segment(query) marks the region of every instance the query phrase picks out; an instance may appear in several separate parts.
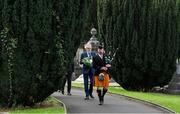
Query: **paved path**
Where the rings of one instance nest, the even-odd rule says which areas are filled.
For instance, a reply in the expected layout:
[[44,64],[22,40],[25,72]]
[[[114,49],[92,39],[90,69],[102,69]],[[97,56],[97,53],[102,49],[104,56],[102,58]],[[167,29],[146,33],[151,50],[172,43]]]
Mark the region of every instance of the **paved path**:
[[98,99],[96,93],[94,92],[95,99],[86,100],[85,102],[84,97],[84,93],[82,90],[78,89],[73,89],[72,92],[72,96],[62,95],[62,94],[57,92],[52,95],[53,96],[65,103],[67,107],[67,112],[70,113],[164,113],[163,111],[154,107],[152,107],[148,105],[142,104],[143,103],[128,100],[128,99],[118,95],[114,95],[108,94],[105,96],[105,102],[103,106],[98,105]]

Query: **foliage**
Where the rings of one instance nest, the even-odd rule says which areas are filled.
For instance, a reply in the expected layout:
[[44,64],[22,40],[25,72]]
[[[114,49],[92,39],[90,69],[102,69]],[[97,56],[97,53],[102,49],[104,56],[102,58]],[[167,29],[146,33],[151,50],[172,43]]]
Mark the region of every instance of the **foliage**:
[[84,18],[86,18],[86,13],[84,12],[84,8],[88,7],[88,1],[84,0],[18,0],[0,0],[0,66],[0,106],[9,106],[9,107],[18,105],[29,106],[33,106],[35,103],[40,102],[50,95],[55,91],[60,88],[61,82],[64,75],[69,65],[72,61],[74,57],[76,50],[80,43],[82,34],[82,30],[84,22]]
[[163,86],[169,83],[174,72],[176,68],[177,48],[178,31],[177,30],[177,13],[176,0],[98,0],[98,25],[100,33],[99,36],[105,44],[106,50],[113,52],[117,49],[117,52],[111,72],[111,74],[113,77],[123,88],[131,90],[139,90],[146,91],[150,90],[153,86]]

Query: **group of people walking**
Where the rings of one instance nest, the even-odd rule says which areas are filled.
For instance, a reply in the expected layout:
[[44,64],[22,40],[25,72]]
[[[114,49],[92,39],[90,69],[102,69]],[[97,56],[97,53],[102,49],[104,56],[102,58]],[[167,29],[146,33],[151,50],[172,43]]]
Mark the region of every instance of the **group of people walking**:
[[[91,51],[92,47],[90,43],[86,43],[88,44],[85,44],[85,50],[81,55],[80,64],[84,65],[83,66],[83,72],[84,84],[84,88],[86,96],[85,95],[85,100],[89,100],[89,97],[94,98],[93,94],[93,84],[96,88],[97,86],[97,92],[99,100],[99,105],[102,105],[104,102],[104,97],[106,93],[108,90],[109,83],[109,79],[110,79],[108,71],[111,66],[111,64],[109,63],[107,63],[106,58],[105,51],[102,45],[99,45],[96,53]],[[88,83],[89,81],[87,80],[90,80],[90,84]],[[86,59],[88,60],[85,60]]]
[[[84,45],[85,50],[81,55],[80,63],[82,66],[82,70],[84,82],[85,97],[84,100],[89,100],[91,97],[92,99],[94,98],[93,93],[93,86],[97,87],[97,93],[99,100],[99,105],[103,105],[104,101],[104,97],[107,91],[108,91],[109,82],[110,76],[109,78],[109,73],[108,71],[111,66],[110,62],[107,62],[107,56],[105,53],[105,51],[102,45],[99,45],[97,51],[95,52],[92,51],[92,47],[90,43],[88,43]],[[69,69],[67,73],[66,74],[64,81],[63,80],[62,94],[64,94],[64,87],[66,82],[68,83],[67,86],[68,86],[67,91],[67,95],[71,95],[71,80],[72,74],[74,71],[74,64],[70,64],[68,69]]]

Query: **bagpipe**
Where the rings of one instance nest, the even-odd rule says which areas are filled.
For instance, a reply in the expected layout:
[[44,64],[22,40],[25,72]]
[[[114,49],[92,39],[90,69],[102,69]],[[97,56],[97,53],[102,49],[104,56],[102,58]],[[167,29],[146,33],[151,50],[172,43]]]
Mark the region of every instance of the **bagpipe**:
[[[109,51],[108,55],[107,53],[104,58],[105,58],[105,64],[110,64],[111,65],[114,59],[114,57],[115,57],[117,52],[119,48],[118,47],[112,55]],[[85,57],[87,58],[83,58],[82,61],[83,63],[87,68],[91,68],[92,66],[92,61],[93,63],[92,57]]]
[[114,57],[115,57],[117,52],[119,48],[116,48],[115,53],[114,51],[114,55],[113,53],[112,55],[110,51],[109,53],[105,55],[105,62],[106,64],[110,64],[111,65],[114,59]]
[[[109,64],[111,65],[114,59],[114,57],[115,57],[118,50],[118,48],[117,48],[114,53],[115,54],[111,54],[109,51],[108,55],[106,54],[104,58],[105,58],[105,63],[106,65]],[[99,81],[103,81],[104,79],[104,73],[100,73],[98,76]]]

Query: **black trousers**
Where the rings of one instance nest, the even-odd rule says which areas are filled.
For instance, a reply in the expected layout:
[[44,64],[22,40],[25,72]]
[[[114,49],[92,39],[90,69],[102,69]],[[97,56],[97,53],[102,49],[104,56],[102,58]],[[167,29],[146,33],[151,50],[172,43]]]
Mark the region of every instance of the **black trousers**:
[[65,78],[64,78],[62,87],[62,91],[64,91],[66,82],[67,82],[67,93],[70,93],[71,91],[71,83],[72,77],[72,73],[68,73],[70,74],[66,74]]

